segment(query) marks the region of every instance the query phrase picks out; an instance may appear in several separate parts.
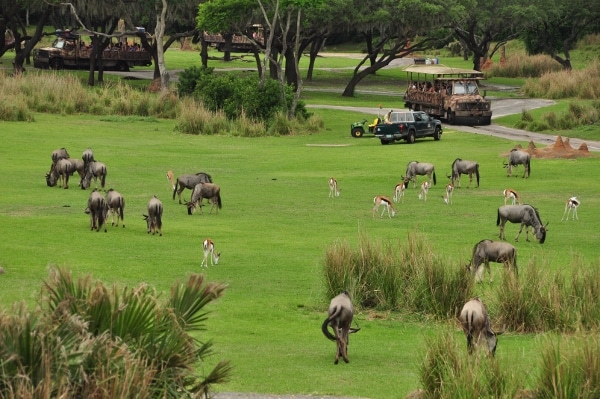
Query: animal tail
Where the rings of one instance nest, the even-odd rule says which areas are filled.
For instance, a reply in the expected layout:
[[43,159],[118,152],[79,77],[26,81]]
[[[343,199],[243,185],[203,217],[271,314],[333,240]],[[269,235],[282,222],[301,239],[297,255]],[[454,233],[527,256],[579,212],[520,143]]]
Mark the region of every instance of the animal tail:
[[479,187],[480,182],[479,165],[477,165],[475,174],[476,172],[477,186]]
[[500,224],[500,211],[498,208],[497,217],[497,226],[501,225]]
[[178,179],[175,183],[173,191],[173,194],[172,199],[175,200],[176,190],[177,192],[177,187],[179,183],[179,181]]
[[515,275],[518,275],[517,257],[517,255],[516,250],[514,250],[513,253],[513,262],[515,271]]
[[221,197],[219,192],[217,195],[218,208],[221,209],[222,207],[222,202]]
[[104,168],[103,171],[101,179],[101,187],[103,188],[105,187],[105,183],[107,172],[106,168]]
[[436,184],[436,174],[434,170],[433,175],[433,182],[435,186]]
[[336,339],[331,333],[328,328],[329,322],[329,318],[326,318],[323,323],[322,326],[322,331],[326,338],[327,338],[330,340],[335,341]]
[[530,163],[530,158],[528,158],[527,161],[527,177],[530,177],[531,168]]
[[125,203],[124,198],[121,198],[121,200],[119,206],[119,211],[121,216],[121,220],[123,224],[124,222],[124,209]]

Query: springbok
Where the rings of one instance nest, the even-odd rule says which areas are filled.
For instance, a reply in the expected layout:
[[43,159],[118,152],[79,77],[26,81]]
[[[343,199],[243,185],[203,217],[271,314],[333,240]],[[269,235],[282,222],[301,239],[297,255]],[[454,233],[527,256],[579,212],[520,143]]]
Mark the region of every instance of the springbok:
[[[527,179],[530,175],[530,165],[531,155],[527,152],[520,150],[516,149],[512,149],[508,159],[508,163],[504,163],[504,165],[507,169],[507,177],[512,175],[512,167],[516,167],[521,163],[524,167],[524,172],[522,177]],[[517,177],[517,173],[515,173],[515,177]]]
[[203,260],[201,264],[201,268],[203,266],[208,268],[208,259],[210,256],[211,266],[219,264],[220,253],[215,253],[214,248],[214,240],[208,238],[203,241]]
[[507,204],[507,200],[511,199],[512,201],[512,205],[515,205],[517,202],[520,206],[522,203],[519,196],[519,195],[515,190],[508,188],[503,191],[504,201],[504,205],[506,205]]
[[[352,304],[347,291],[342,292],[331,300],[328,310],[328,316],[322,324],[322,331],[326,338],[337,342],[337,349],[334,364],[338,364],[341,355],[345,363],[349,362],[347,349],[349,338],[349,334],[358,332],[361,328],[351,328],[354,313]],[[329,326],[332,327],[334,334],[329,331]]]
[[563,214],[563,219],[562,217],[561,221],[565,219],[565,215],[567,221],[572,209],[573,213],[572,220],[578,219],[577,211],[579,204],[580,206],[580,201],[575,196],[568,199],[565,205],[565,210]]
[[405,175],[407,180],[413,180],[413,188],[416,188],[417,184],[417,175],[427,176],[429,180],[430,186],[432,181],[435,186],[436,180],[435,168],[433,164],[429,163],[423,163],[416,161],[412,161],[408,163]]
[[332,178],[329,179],[329,198],[339,197],[341,189],[338,188],[338,184],[336,179],[332,177]]
[[482,281],[485,275],[486,269],[491,283],[492,280],[491,268],[489,262],[503,263],[507,270],[514,268],[515,274],[518,274],[516,248],[511,244],[504,242],[486,239],[479,241],[474,247],[471,262],[467,267],[475,276],[477,281]]
[[166,174],[166,177],[167,179],[170,183],[173,190],[175,190],[175,179],[174,174],[172,170],[168,170]]
[[199,183],[194,187],[190,201],[186,203],[189,215],[193,214],[197,206],[201,207],[200,208],[200,214],[203,214],[202,206],[202,202],[204,198],[208,199],[212,205],[209,214],[212,213],[213,208],[217,205],[216,213],[218,214],[218,209],[222,209],[222,202],[220,194],[220,188],[218,185],[211,183]]
[[520,228],[515,240],[517,242],[524,226],[526,231],[526,241],[529,241],[528,234],[528,227],[531,226],[534,230],[534,234],[542,245],[545,241],[547,229],[546,228],[547,224],[543,225],[539,216],[538,210],[530,205],[523,204],[525,205],[506,205],[499,208],[497,214],[497,226],[500,226],[500,238],[505,240],[504,228],[507,220],[513,223],[520,223]]
[[485,343],[488,353],[494,356],[497,345],[497,336],[502,333],[495,333],[491,328],[491,322],[487,313],[485,306],[480,299],[476,297],[465,303],[460,313],[459,320],[467,339],[468,354],[472,354],[476,346]]
[[[374,197],[374,207],[372,211],[372,215],[374,218],[376,211],[378,214],[378,210],[380,206],[383,206],[384,208],[380,216],[381,219],[387,208],[388,217],[389,217],[395,216],[396,211],[393,205],[391,200],[387,196],[383,196],[379,195],[379,196]],[[391,216],[390,215],[390,208],[391,210]]]
[[454,190],[454,186],[452,183],[448,183],[446,186],[446,196],[442,198],[444,198],[444,202],[447,204],[452,204],[452,195]]
[[88,200],[88,206],[84,212],[90,214],[90,227],[92,231],[96,229],[99,232],[104,224],[104,231],[107,232],[105,222],[107,217],[108,209],[105,198],[95,189],[90,193]]
[[[106,203],[111,214],[112,218],[111,225],[117,227],[120,219],[121,219],[123,229],[125,227],[124,220],[124,210],[125,202],[124,198],[120,193],[110,188],[106,195]],[[114,220],[115,218],[115,214],[117,219],[116,224]]]
[[403,181],[395,185],[394,192],[393,200],[397,203],[401,198],[403,202],[403,200],[406,188],[407,188],[410,181],[410,180],[407,179],[403,177]]
[[420,199],[418,200],[424,199],[425,203],[427,201],[427,197],[428,191],[431,186],[431,185],[428,181],[424,181],[421,185],[418,197]]
[[473,174],[476,177],[477,187],[479,187],[479,182],[480,178],[479,171],[479,164],[473,161],[463,160],[458,158],[453,161],[452,167],[452,176],[448,176],[452,181],[453,186],[458,183],[457,187],[460,188],[460,174],[469,174],[469,189],[473,178]]
[[161,237],[162,235],[162,223],[163,205],[161,201],[154,195],[150,200],[147,206],[148,215],[142,215],[147,222],[147,230],[148,234],[152,233],[153,236],[157,231]]

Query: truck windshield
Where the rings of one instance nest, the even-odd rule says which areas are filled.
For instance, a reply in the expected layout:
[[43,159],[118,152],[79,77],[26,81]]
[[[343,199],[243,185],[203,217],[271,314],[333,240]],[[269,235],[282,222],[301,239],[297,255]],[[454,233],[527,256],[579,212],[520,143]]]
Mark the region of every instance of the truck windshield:
[[458,82],[454,82],[454,94],[478,94],[478,86],[476,82],[474,81],[456,81]]
[[65,44],[65,40],[62,38],[58,38],[54,41],[53,46],[53,47],[59,49],[63,49]]

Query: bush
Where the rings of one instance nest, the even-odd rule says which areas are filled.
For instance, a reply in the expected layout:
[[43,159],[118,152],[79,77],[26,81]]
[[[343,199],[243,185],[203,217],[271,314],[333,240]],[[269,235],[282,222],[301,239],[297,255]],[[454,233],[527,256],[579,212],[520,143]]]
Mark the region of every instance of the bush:
[[183,97],[187,96],[191,96],[195,93],[197,85],[202,83],[203,80],[212,76],[214,70],[215,69],[211,67],[209,68],[194,66],[193,67],[186,69],[178,75],[177,91],[179,96]]

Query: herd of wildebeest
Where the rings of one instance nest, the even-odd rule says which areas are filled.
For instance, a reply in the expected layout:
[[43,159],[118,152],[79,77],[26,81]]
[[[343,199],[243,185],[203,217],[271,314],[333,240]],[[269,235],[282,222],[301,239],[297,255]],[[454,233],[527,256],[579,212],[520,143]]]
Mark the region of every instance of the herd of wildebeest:
[[[465,303],[458,318],[466,336],[468,352],[472,353],[476,346],[482,346],[493,356],[496,350],[498,332],[494,332],[485,305],[477,296]],[[504,205],[498,208],[497,217],[497,224],[500,228],[499,239],[505,240],[504,228],[507,221],[520,224],[520,229],[514,241],[517,241],[524,227],[526,232],[526,240],[529,241],[529,227],[542,245],[546,237],[546,226],[542,223],[537,209],[521,202],[519,195],[515,190],[508,188],[503,191]],[[405,191],[413,180],[413,187],[417,188],[417,176],[427,176],[426,180],[421,183],[418,196],[419,200],[427,201],[427,195],[432,184],[437,184],[434,164],[410,161],[401,182],[395,185],[393,198],[383,195],[374,196],[373,202],[372,217],[378,213],[380,218],[387,212],[388,217],[395,217],[396,210],[393,204],[403,200]],[[351,327],[354,311],[348,293],[345,291],[331,300],[327,316],[322,325],[322,332],[328,338],[337,342],[335,365],[341,356],[345,362],[349,362],[347,351],[349,335],[360,329]],[[483,239],[473,247],[471,262],[467,266],[468,270],[473,273],[477,281],[482,280],[487,269],[491,281],[490,262],[503,263],[506,269],[518,272],[516,248],[507,242]],[[460,187],[460,175],[469,175],[469,188],[474,177],[479,188],[479,163],[458,158],[453,161],[451,175],[446,175],[450,181],[446,186],[443,200],[448,205],[452,204],[452,197],[455,187]],[[514,168],[521,164],[524,169],[522,177],[528,179],[531,169],[531,156],[528,152],[513,148],[503,166],[507,168],[507,176],[511,176]],[[568,219],[573,211],[572,218],[578,218],[577,209],[580,203],[577,197],[571,197],[566,202],[563,217]],[[341,196],[337,180],[332,177],[329,181],[329,198]],[[330,326],[333,330],[334,334],[329,331]],[[380,208],[384,210],[379,214]]]
[[[98,179],[102,190],[105,188],[107,169],[105,164],[96,160],[90,147],[83,152],[81,159],[71,158],[65,148],[52,151],[52,165],[46,176],[47,185],[68,188],[69,177],[78,172],[80,179],[79,186],[83,189],[90,188],[92,178],[97,186],[90,194],[85,212],[90,215],[90,229],[99,231],[104,227],[105,233],[108,217],[112,216],[112,226],[118,226],[120,220],[124,228],[125,197],[111,188],[103,196],[97,189]],[[351,300],[346,291],[331,299],[327,317],[322,325],[322,332],[327,338],[337,342],[335,365],[341,356],[345,362],[349,362],[347,351],[349,334],[360,330],[351,327],[354,312]],[[540,243],[544,243],[546,235],[546,226],[542,223],[537,210],[530,205],[522,204],[518,192],[508,188],[504,190],[504,205],[498,208],[497,223],[500,228],[500,239],[505,240],[504,228],[507,221],[521,224],[515,242],[524,228],[529,242],[529,228],[533,228],[533,233]],[[182,205],[181,194],[186,189],[192,190],[191,200],[186,203],[188,214],[192,215],[198,206],[202,212],[203,198],[211,205],[210,214],[216,206],[218,211],[222,206],[219,186],[213,183],[210,175],[204,172],[182,175],[176,178],[172,171],[168,171],[166,176],[173,188],[173,199],[177,196]],[[466,302],[458,318],[466,335],[469,354],[477,345],[484,344],[491,355],[495,353],[498,333],[494,332],[484,304],[478,297]],[[374,196],[373,218],[377,213],[381,218],[387,212],[388,217],[394,217],[396,212],[393,204],[403,200],[405,191],[411,182],[417,188],[417,176],[428,176],[420,186],[419,199],[426,201],[429,188],[436,183],[435,166],[429,163],[410,161],[401,182],[395,186],[393,198],[383,195]],[[517,259],[515,247],[507,242],[484,239],[474,246],[471,260],[468,267],[477,280],[481,280],[487,270],[491,281],[490,262],[503,263],[507,269],[517,271]],[[469,175],[469,188],[474,177],[479,188],[479,163],[458,158],[452,164],[452,170],[443,199],[446,204],[452,204],[452,195],[455,187],[460,187],[460,176]],[[148,202],[147,213],[143,215],[147,223],[147,233],[162,235],[163,204],[157,197],[153,196]],[[523,178],[529,177],[531,166],[529,153],[513,148],[505,165],[510,177],[513,168],[523,164]],[[218,264],[220,253],[215,253],[213,240],[206,238],[202,244],[204,256],[201,266],[208,267],[208,259],[213,265]],[[563,219],[573,212],[572,219],[578,218],[577,211],[580,202],[575,196],[566,201]],[[329,197],[338,197],[340,193],[337,180],[332,177],[329,181]]]

